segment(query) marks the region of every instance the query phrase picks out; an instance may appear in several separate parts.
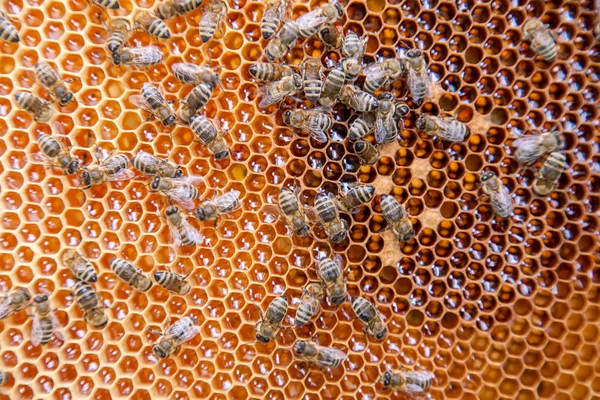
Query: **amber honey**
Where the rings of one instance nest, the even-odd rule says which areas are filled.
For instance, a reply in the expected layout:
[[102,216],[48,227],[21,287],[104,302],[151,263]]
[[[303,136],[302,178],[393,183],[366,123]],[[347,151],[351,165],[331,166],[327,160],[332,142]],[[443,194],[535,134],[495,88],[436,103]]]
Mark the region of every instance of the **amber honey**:
[[[132,398],[297,399],[405,398],[400,394],[378,393],[374,384],[386,367],[430,370],[437,376],[430,392],[435,399],[595,399],[600,391],[598,365],[600,260],[598,254],[600,172],[598,155],[599,48],[591,32],[595,18],[592,1],[349,0],[342,23],[344,29],[368,35],[366,62],[397,55],[406,44],[423,50],[440,96],[422,106],[422,112],[450,114],[477,127],[465,142],[439,145],[415,130],[416,113],[405,118],[400,142],[373,166],[362,166],[345,139],[354,114],[343,106],[336,105],[330,143],[321,144],[284,126],[278,108],[258,109],[259,84],[252,80],[247,68],[259,59],[265,44],[260,34],[263,1],[229,1],[223,32],[202,46],[197,31],[201,10],[169,21],[172,38],[158,43],[143,32],[132,33],[130,45],[160,45],[166,62],[143,71],[114,66],[104,57],[106,33],[99,8],[82,1],[8,1],[1,8],[18,20],[21,44],[0,43],[0,283],[2,292],[25,286],[33,293],[49,291],[67,339],[36,348],[30,343],[30,322],[25,310],[0,322],[0,368],[13,376],[0,390],[0,399]],[[240,190],[244,208],[217,224],[198,225],[205,237],[204,245],[170,254],[167,228],[161,215],[166,199],[149,191],[143,178],[80,191],[75,179],[27,161],[37,149],[36,136],[53,130],[17,108],[12,95],[19,90],[46,95],[35,83],[33,67],[40,59],[52,62],[70,83],[77,101],[54,112],[83,164],[91,163],[95,146],[132,155],[141,150],[168,155],[190,173],[205,177],[204,196],[212,196],[214,190]],[[280,186],[298,186],[302,203],[311,207],[319,189],[339,193],[338,182],[373,184],[378,194],[391,193],[404,203],[417,232],[414,240],[398,246],[385,231],[378,198],[355,214],[341,215],[350,227],[348,239],[334,246],[318,231],[314,239],[291,237],[272,209]],[[349,294],[366,296],[376,303],[391,332],[382,344],[367,339],[347,303],[338,309],[327,303],[312,325],[279,333],[276,343],[256,345],[253,328],[259,316],[255,306],[285,292],[292,306],[283,324],[291,325],[303,285],[316,278],[312,263],[333,251],[344,255]],[[128,98],[146,82],[161,84],[169,100],[184,98],[190,91],[169,73],[171,64],[182,61],[219,66],[222,83],[203,111],[225,131],[233,152],[228,160],[215,162],[185,126],[167,131],[134,108]],[[513,158],[512,141],[525,132],[548,129],[561,122],[569,166],[553,194],[543,199],[532,192],[534,169],[521,169]],[[58,259],[64,248],[75,248],[96,263],[100,277],[95,286],[105,301],[110,322],[101,332],[85,325],[69,291],[74,279]],[[157,286],[138,294],[113,276],[107,262],[114,256],[129,259],[149,274],[168,264],[173,271],[190,274],[191,292],[184,297],[171,295]],[[202,333],[167,360],[154,361],[147,327],[162,328],[170,316],[195,316]],[[350,355],[342,368],[324,371],[294,362],[290,349],[295,338],[308,339],[317,332],[319,343],[344,349]],[[508,187],[515,202],[515,215],[507,220],[495,219],[487,203],[479,201],[478,173],[494,171]],[[558,59],[550,64],[540,60],[522,40],[521,25],[532,16],[541,19],[558,36]],[[307,56],[318,57],[330,68],[340,57],[313,38],[297,44],[284,60],[296,66]],[[121,1],[122,9],[110,16],[132,17],[138,9],[153,8],[153,1]],[[291,7],[294,19],[318,4],[298,1]],[[399,81],[391,88],[398,97],[406,97],[408,89]]]

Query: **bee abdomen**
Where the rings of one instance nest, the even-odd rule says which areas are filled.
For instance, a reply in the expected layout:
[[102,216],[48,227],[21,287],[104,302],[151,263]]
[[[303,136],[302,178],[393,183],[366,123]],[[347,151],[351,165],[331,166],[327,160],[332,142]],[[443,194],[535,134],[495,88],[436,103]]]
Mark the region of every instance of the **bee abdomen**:
[[367,121],[363,117],[359,117],[351,123],[348,133],[348,139],[355,141],[364,137],[367,136],[373,127],[369,125]]
[[153,18],[149,24],[146,28],[146,32],[158,38],[165,39],[170,38],[171,34],[166,24],[161,20],[157,18]]
[[337,280],[340,274],[340,269],[337,263],[331,259],[325,257],[320,263],[318,269],[320,278],[327,282],[333,282]]
[[315,211],[325,223],[331,221],[337,217],[337,209],[335,204],[326,196],[318,196],[315,205]]
[[263,21],[261,25],[261,27],[262,35],[264,39],[268,39],[272,37],[276,32],[278,28],[279,24],[280,21],[275,22],[274,20],[273,22],[267,21]]
[[322,82],[319,80],[306,80],[304,86],[304,91],[307,99],[312,103],[316,103],[321,95],[322,86]]
[[56,139],[51,136],[45,134],[41,134],[38,139],[38,143],[41,151],[47,156],[51,158],[58,156],[61,150],[60,143]]
[[200,37],[203,43],[208,42],[214,35],[216,31],[217,25],[217,19],[213,18],[202,18],[200,22]]
[[40,342],[43,345],[49,343],[52,337],[53,333],[53,324],[51,319],[47,318],[41,318],[40,323],[40,329],[42,333],[42,336]]
[[20,41],[20,38],[17,29],[8,21],[4,19],[0,18],[0,39],[8,42],[15,43]]
[[279,296],[274,299],[270,304],[266,312],[265,319],[276,321],[278,325],[284,318],[287,312],[288,306],[288,302],[286,296]]
[[143,273],[141,269],[122,259],[114,258],[110,261],[110,266],[114,273],[126,283],[138,290],[146,292],[145,291],[149,290],[152,285],[152,283]]
[[103,8],[112,9],[112,10],[116,10],[120,9],[120,5],[118,1],[119,0],[92,0],[93,3]]

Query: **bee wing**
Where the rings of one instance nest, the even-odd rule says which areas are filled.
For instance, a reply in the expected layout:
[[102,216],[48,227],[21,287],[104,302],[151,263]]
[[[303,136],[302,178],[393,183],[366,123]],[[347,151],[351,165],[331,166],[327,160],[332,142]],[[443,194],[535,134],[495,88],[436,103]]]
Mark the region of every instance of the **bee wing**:
[[380,63],[371,63],[364,69],[364,73],[366,77],[370,80],[378,80],[383,78],[387,76],[387,71],[385,67]]
[[164,56],[162,52],[159,47],[153,46],[147,46],[149,47],[131,48],[130,51],[136,54],[135,60],[135,64],[156,64],[156,56],[158,53],[162,57]]
[[200,333],[200,327],[196,326],[194,326],[194,327],[184,332],[181,332],[181,335],[177,341],[177,344],[180,345],[192,339]]
[[128,169],[123,169],[115,173],[108,176],[107,181],[123,181],[132,179],[135,175],[136,174],[132,171]]
[[378,112],[377,115],[375,123],[375,138],[377,142],[377,143],[381,143],[385,139],[386,133],[386,121],[387,115],[381,115],[383,114]]
[[166,192],[167,195],[177,202],[187,210],[192,210],[194,207],[194,202],[185,196],[187,192],[185,187],[179,185],[171,189]]
[[183,218],[182,223],[183,228],[187,233],[188,237],[193,240],[196,244],[199,244],[203,242],[204,236],[193,226],[188,222],[187,218]]
[[169,231],[169,239],[176,247],[180,247],[182,242],[182,239],[180,234],[179,231],[176,226],[169,222],[168,218],[167,220]]
[[153,112],[151,107],[146,100],[142,95],[131,95],[129,98],[132,104],[141,109],[149,112]]
[[296,21],[299,26],[302,26],[303,29],[311,29],[316,27],[326,22],[329,19],[324,15],[322,15],[315,11],[311,11],[304,14],[297,18]]
[[304,213],[311,222],[319,222],[321,221],[319,217],[314,208],[314,207],[305,206],[302,209]]
[[240,192],[236,190],[232,190],[216,199],[216,203],[218,204],[220,209],[227,212],[231,212],[235,211],[241,207],[241,203],[237,200],[239,199]]
[[163,162],[163,160],[149,153],[148,153],[141,150],[136,154],[135,158],[139,160],[144,164],[150,165],[154,165],[159,164]]
[[204,182],[204,180],[201,176],[195,175],[191,175],[189,176],[184,176],[176,178],[173,178],[172,181],[177,182],[181,182],[189,184],[196,186]]
[[515,155],[517,159],[520,163],[528,164],[533,162],[541,156],[542,152],[540,149],[540,143],[541,135],[537,134],[530,135],[524,136],[518,139],[513,142],[513,147],[515,150]]
[[190,83],[197,82],[197,77],[198,69],[191,66],[192,65],[181,63],[176,63],[172,65],[172,70],[174,75],[184,78],[181,81],[184,83]]
[[309,133],[312,138],[321,143],[326,143],[327,141],[327,136],[325,132],[321,129],[317,123],[313,120],[306,127],[306,129]]
[[264,96],[259,103],[259,107],[264,108],[277,103],[283,100],[288,92],[273,87],[279,84],[279,82],[272,82],[264,91]]
[[54,165],[56,164],[52,162],[52,159],[48,157],[44,154],[40,152],[31,155],[31,160],[33,163],[40,164],[45,164]]
[[63,327],[58,320],[54,312],[52,312],[51,315],[52,323],[54,331],[54,335],[59,339],[64,341]]
[[513,142],[513,147],[518,148],[536,146],[538,146],[540,141],[540,136],[542,135],[537,134],[533,134],[531,135],[523,136],[517,139]]
[[31,341],[34,346],[36,346],[40,344],[42,337],[42,332],[40,324],[40,319],[39,315],[35,312],[34,317],[32,324],[31,333]]
[[338,349],[334,348],[321,348],[320,350],[321,354],[319,358],[320,358],[320,364],[326,367],[333,367],[335,361],[340,359],[344,360],[348,357],[345,353]]

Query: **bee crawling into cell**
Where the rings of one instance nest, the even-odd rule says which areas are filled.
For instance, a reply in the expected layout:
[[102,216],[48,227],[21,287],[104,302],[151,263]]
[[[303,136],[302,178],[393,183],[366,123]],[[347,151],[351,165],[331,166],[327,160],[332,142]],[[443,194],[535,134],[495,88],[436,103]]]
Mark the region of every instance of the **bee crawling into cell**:
[[163,332],[148,328],[149,332],[162,336],[159,342],[153,345],[152,350],[155,355],[161,359],[166,358],[175,353],[179,350],[180,346],[186,342],[191,340],[200,333],[201,328],[196,325],[196,319],[188,316],[180,319],[172,325],[170,325],[170,319],[167,323]]
[[406,371],[403,366],[400,371],[394,371],[388,368],[388,370],[381,375],[379,382],[382,386],[384,390],[398,391],[404,393],[412,398],[422,397],[431,398],[428,394],[425,393],[431,386],[435,376],[431,371]]
[[482,174],[480,179],[482,184],[483,194],[478,198],[489,197],[490,199],[492,209],[497,216],[507,218],[513,214],[513,203],[509,191],[499,178],[498,178],[494,172],[488,172]]

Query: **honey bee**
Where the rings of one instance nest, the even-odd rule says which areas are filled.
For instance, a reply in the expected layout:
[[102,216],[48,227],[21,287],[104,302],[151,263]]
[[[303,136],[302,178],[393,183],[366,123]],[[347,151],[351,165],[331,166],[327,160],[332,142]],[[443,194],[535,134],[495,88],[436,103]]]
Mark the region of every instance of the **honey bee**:
[[405,67],[408,73],[407,84],[413,100],[415,103],[420,104],[426,97],[428,98],[432,96],[432,84],[430,76],[428,72],[426,62],[422,52],[418,50],[411,49],[407,51],[404,59],[405,63]]
[[111,20],[108,29],[108,37],[106,41],[107,48],[111,53],[115,52],[123,46],[127,40],[129,32],[131,29],[130,24],[128,20],[123,18],[117,18]]
[[376,111],[379,107],[379,103],[377,99],[372,95],[366,92],[359,90],[355,86],[351,85],[344,85],[341,90],[339,97],[340,101],[349,107],[359,112],[369,112]]
[[357,34],[352,31],[348,31],[348,32],[343,39],[342,44],[342,52],[345,57],[353,57],[356,53],[360,52],[364,52],[368,38],[367,37],[359,38]]
[[324,291],[322,285],[319,283],[312,282],[307,284],[303,289],[303,293],[300,300],[301,302],[297,309],[296,318],[295,322],[297,327],[301,327],[307,324],[319,311],[324,295]]
[[293,69],[286,65],[271,63],[257,63],[249,67],[249,73],[253,76],[258,80],[265,81],[278,81],[286,76],[290,76],[294,73]]
[[109,263],[111,269],[115,274],[118,277],[133,288],[142,292],[148,291],[152,285],[152,281],[144,273],[140,268],[122,259],[116,258],[112,258]]
[[376,114],[375,129],[375,138],[378,143],[382,144],[394,142],[398,135],[398,120],[400,116],[406,115],[405,112],[408,113],[408,106],[403,108],[395,102],[394,96],[390,93],[383,93],[378,96],[379,106]]
[[204,199],[201,204],[195,211],[195,215],[198,220],[203,221],[216,220],[221,216],[235,211],[241,208],[241,204],[239,200],[240,191],[232,190],[224,194],[219,196],[216,190],[212,200]]
[[275,35],[277,31],[287,9],[288,5],[286,0],[268,0],[266,5],[266,9],[263,15],[261,22],[261,29],[263,39],[268,39]]
[[327,137],[326,133],[333,125],[333,118],[330,112],[319,109],[304,110],[298,109],[284,111],[283,120],[285,124],[291,127],[299,129],[304,129],[309,132],[312,138],[319,142],[323,143],[327,142]]
[[4,41],[12,43],[16,43],[20,42],[20,39],[17,28],[12,24],[12,18],[7,14],[1,11],[0,12],[0,39],[4,40]]
[[354,52],[352,56],[347,56],[342,59],[341,64],[342,68],[345,73],[345,77],[347,81],[353,81],[360,75],[362,68],[362,63],[364,54],[366,47],[366,42],[367,38],[359,40],[359,44],[358,49]]
[[75,278],[89,283],[93,283],[97,281],[97,274],[95,269],[92,263],[88,259],[84,258],[81,254],[76,251],[72,250],[67,250],[62,257],[62,261],[64,265],[68,267],[75,277]]
[[391,229],[399,241],[406,241],[411,240],[415,233],[412,222],[410,220],[406,211],[402,205],[396,200],[394,196],[388,195],[382,195],[380,201],[383,216],[389,225],[387,229]]
[[93,4],[94,4],[104,9],[107,9],[116,10],[120,9],[120,5],[118,1],[119,0],[91,0]]
[[347,192],[343,192],[336,198],[336,202],[340,210],[344,212],[350,212],[354,209],[358,207],[371,201],[374,196],[375,192],[375,187],[368,185],[356,185],[348,190]]
[[79,307],[84,313],[84,321],[95,328],[102,328],[107,325],[108,319],[104,312],[104,307],[101,302],[102,301],[101,297],[97,294],[93,287],[86,282],[82,281],[77,281],[73,287],[72,292]]
[[116,155],[112,154],[102,161],[99,161],[99,155],[95,154],[99,162],[95,165],[90,165],[84,168],[81,174],[81,178],[83,189],[88,189],[94,186],[100,185],[108,182],[129,180],[135,176],[134,172],[128,169],[129,160],[127,156],[123,154]]
[[341,243],[347,236],[347,222],[339,217],[339,211],[333,199],[332,200],[333,195],[328,195],[324,193],[319,193],[316,198],[314,210],[320,223],[323,227],[330,240],[334,243]]
[[255,326],[256,336],[257,340],[263,343],[267,343],[274,338],[277,331],[281,326],[281,324],[287,312],[288,306],[287,296],[283,295],[275,298],[269,305],[264,315],[261,310],[257,305],[260,315],[260,319]]
[[319,368],[335,368],[341,365],[348,356],[340,350],[335,348],[321,346],[312,341],[299,340],[294,343],[293,348],[295,356],[301,360],[307,361],[311,363],[315,363]]
[[340,65],[330,71],[323,83],[322,87],[321,96],[319,99],[319,104],[326,107],[330,107],[334,105],[344,85],[345,81],[345,73]]
[[284,216],[287,223],[298,236],[307,236],[310,234],[310,230],[307,218],[295,194],[290,189],[282,188],[279,194],[278,199],[279,208]]
[[176,206],[169,206],[165,213],[170,235],[170,240],[175,246],[177,248],[181,246],[193,246],[202,243],[203,237],[196,228],[189,224],[185,215],[181,213],[179,208]]
[[162,51],[157,46],[148,46],[144,47],[120,47],[112,53],[112,60],[115,65],[129,65],[141,68],[144,68],[156,65],[163,62],[164,57]]
[[372,93],[381,88],[384,88],[394,81],[398,79],[405,74],[406,69],[404,63],[398,59],[386,59],[386,60],[369,64],[364,70],[365,79],[364,86],[364,90],[370,93]]
[[555,127],[552,131],[540,134],[534,134],[522,137],[514,141],[513,146],[515,149],[514,157],[520,164],[529,165],[535,162],[539,158],[545,154],[556,150],[560,148],[564,145],[564,138],[562,134],[561,135]]
[[195,207],[193,201],[200,197],[200,191],[195,186],[203,181],[201,177],[195,176],[184,176],[176,178],[171,178],[157,176],[153,178],[149,189],[153,192],[161,192],[166,195],[171,199],[177,202],[187,210],[191,210]]
[[354,150],[357,156],[359,157],[361,164],[372,165],[376,163],[379,160],[380,154],[378,149],[370,143],[364,140],[357,140],[354,145]]
[[314,58],[307,58],[300,66],[302,73],[304,91],[307,99],[313,104],[317,102],[321,94],[323,74],[322,69],[322,65],[320,59]]
[[295,20],[288,20],[283,25],[281,29],[267,45],[264,50],[265,57],[270,61],[282,58],[295,44],[299,36],[299,27]]
[[342,4],[335,1],[333,2],[329,2],[319,7],[300,16],[296,19],[299,29],[299,37],[306,39],[315,35],[326,22],[333,23],[340,19],[343,15],[344,9]]
[[32,325],[31,337],[31,341],[34,346],[41,344],[44,345],[50,342],[53,334],[60,340],[65,340],[61,331],[62,327],[55,315],[53,310],[50,305],[48,296],[44,295],[39,295],[34,298],[34,317]]
[[11,377],[10,373],[2,371],[0,371],[0,386],[6,384],[10,378]]
[[142,85],[141,94],[139,95],[130,95],[130,101],[137,107],[148,112],[165,126],[170,126],[176,123],[176,117],[175,113],[165,98],[161,90],[152,84],[146,82]]
[[347,296],[346,281],[344,275],[342,261],[340,256],[336,255],[333,259],[325,257],[317,263],[317,271],[320,278],[325,286],[326,293],[332,304],[338,305],[344,302]]
[[283,101],[286,96],[292,96],[294,95],[303,88],[303,84],[301,76],[297,74],[293,74],[292,76],[285,76],[280,80],[269,84],[264,90],[264,95],[259,103],[259,107],[264,108]]
[[190,127],[197,137],[199,142],[203,144],[217,160],[222,160],[227,158],[230,153],[230,149],[224,138],[224,134],[220,134],[213,122],[204,116],[198,115],[190,118]]
[[74,97],[59,74],[48,64],[45,62],[40,62],[35,65],[35,74],[37,82],[50,94],[58,100],[60,106],[64,107],[73,101]]
[[531,48],[546,61],[552,62],[556,59],[558,51],[557,46],[551,33],[543,24],[540,20],[532,18],[526,21],[522,29],[523,35],[523,39],[531,41]]
[[69,175],[75,174],[79,171],[80,165],[79,161],[75,156],[71,155],[69,146],[66,144],[64,135],[58,135],[52,136],[41,133],[37,140],[41,152],[33,155],[34,161],[45,164],[45,165],[58,168],[62,170],[64,174]]
[[205,106],[212,96],[213,92],[213,87],[208,84],[202,83],[195,86],[182,102],[183,105],[180,111],[179,116],[182,121],[189,123],[192,116],[196,115],[201,108]]
[[441,117],[425,114],[421,114],[416,122],[416,128],[429,135],[438,137],[443,140],[454,142],[463,142],[470,132],[470,130],[467,125],[451,117]]
[[199,22],[200,32],[200,37],[203,43],[208,42],[214,35],[218,27],[220,29],[220,27],[222,20],[226,14],[227,10],[227,6],[222,0],[213,0],[206,8]]
[[13,313],[19,312],[25,308],[28,304],[32,298],[31,294],[29,292],[26,288],[19,288],[6,295],[5,294],[0,302],[0,320],[4,319]]
[[375,125],[375,116],[371,113],[361,115],[352,122],[348,130],[348,139],[352,141],[358,140],[368,135],[373,129]]
[[330,23],[326,23],[319,31],[318,34],[319,40],[335,49],[339,49],[343,44],[344,38],[340,30]]
[[183,296],[189,293],[191,289],[190,283],[186,280],[190,274],[183,275],[170,271],[159,271],[154,273],[154,277],[157,283],[162,287],[166,289],[172,293],[178,295]]
[[431,385],[432,381],[435,377],[434,373],[427,371],[406,371],[403,367],[402,370],[394,372],[392,371],[386,371],[381,377],[379,381],[381,382],[384,388],[388,388],[394,391],[400,391],[409,394],[411,397],[415,394],[419,394],[425,392]]
[[200,7],[202,3],[202,0],[166,0],[156,6],[155,13],[160,19],[164,20],[189,13]]
[[140,150],[131,161],[132,166],[147,175],[154,176],[160,176],[170,178],[177,178],[182,176],[183,172],[181,166],[170,163],[166,158],[161,158]]
[[360,297],[356,297],[352,299],[352,309],[359,320],[365,327],[365,333],[375,337],[378,340],[382,340],[387,334],[387,329],[385,324],[378,311],[372,303],[365,299]]
[[533,185],[533,191],[540,196],[546,196],[553,192],[557,186],[557,182],[561,174],[567,166],[567,157],[561,152],[555,151],[550,154],[536,174],[536,179]]
[[506,218],[513,214],[513,206],[509,191],[503,184],[501,180],[492,172],[482,174],[481,179],[484,194],[480,198],[487,196],[490,198],[492,209],[497,216]]
[[220,85],[220,77],[218,73],[207,65],[205,66],[200,66],[189,63],[176,63],[172,65],[173,73],[176,79],[185,84],[192,84],[197,85],[202,83],[209,85],[213,88]]
[[137,26],[138,26],[147,33],[157,38],[162,39],[167,39],[171,37],[171,34],[167,25],[153,13],[146,11],[140,11],[135,15],[134,20]]
[[184,317],[176,322],[172,325],[168,322],[163,332],[159,332],[149,328],[149,331],[162,336],[161,340],[152,347],[153,353],[158,357],[162,359],[166,358],[170,355],[177,352],[180,346],[184,343],[191,340],[200,333],[200,327],[196,325],[196,319],[192,317]]

